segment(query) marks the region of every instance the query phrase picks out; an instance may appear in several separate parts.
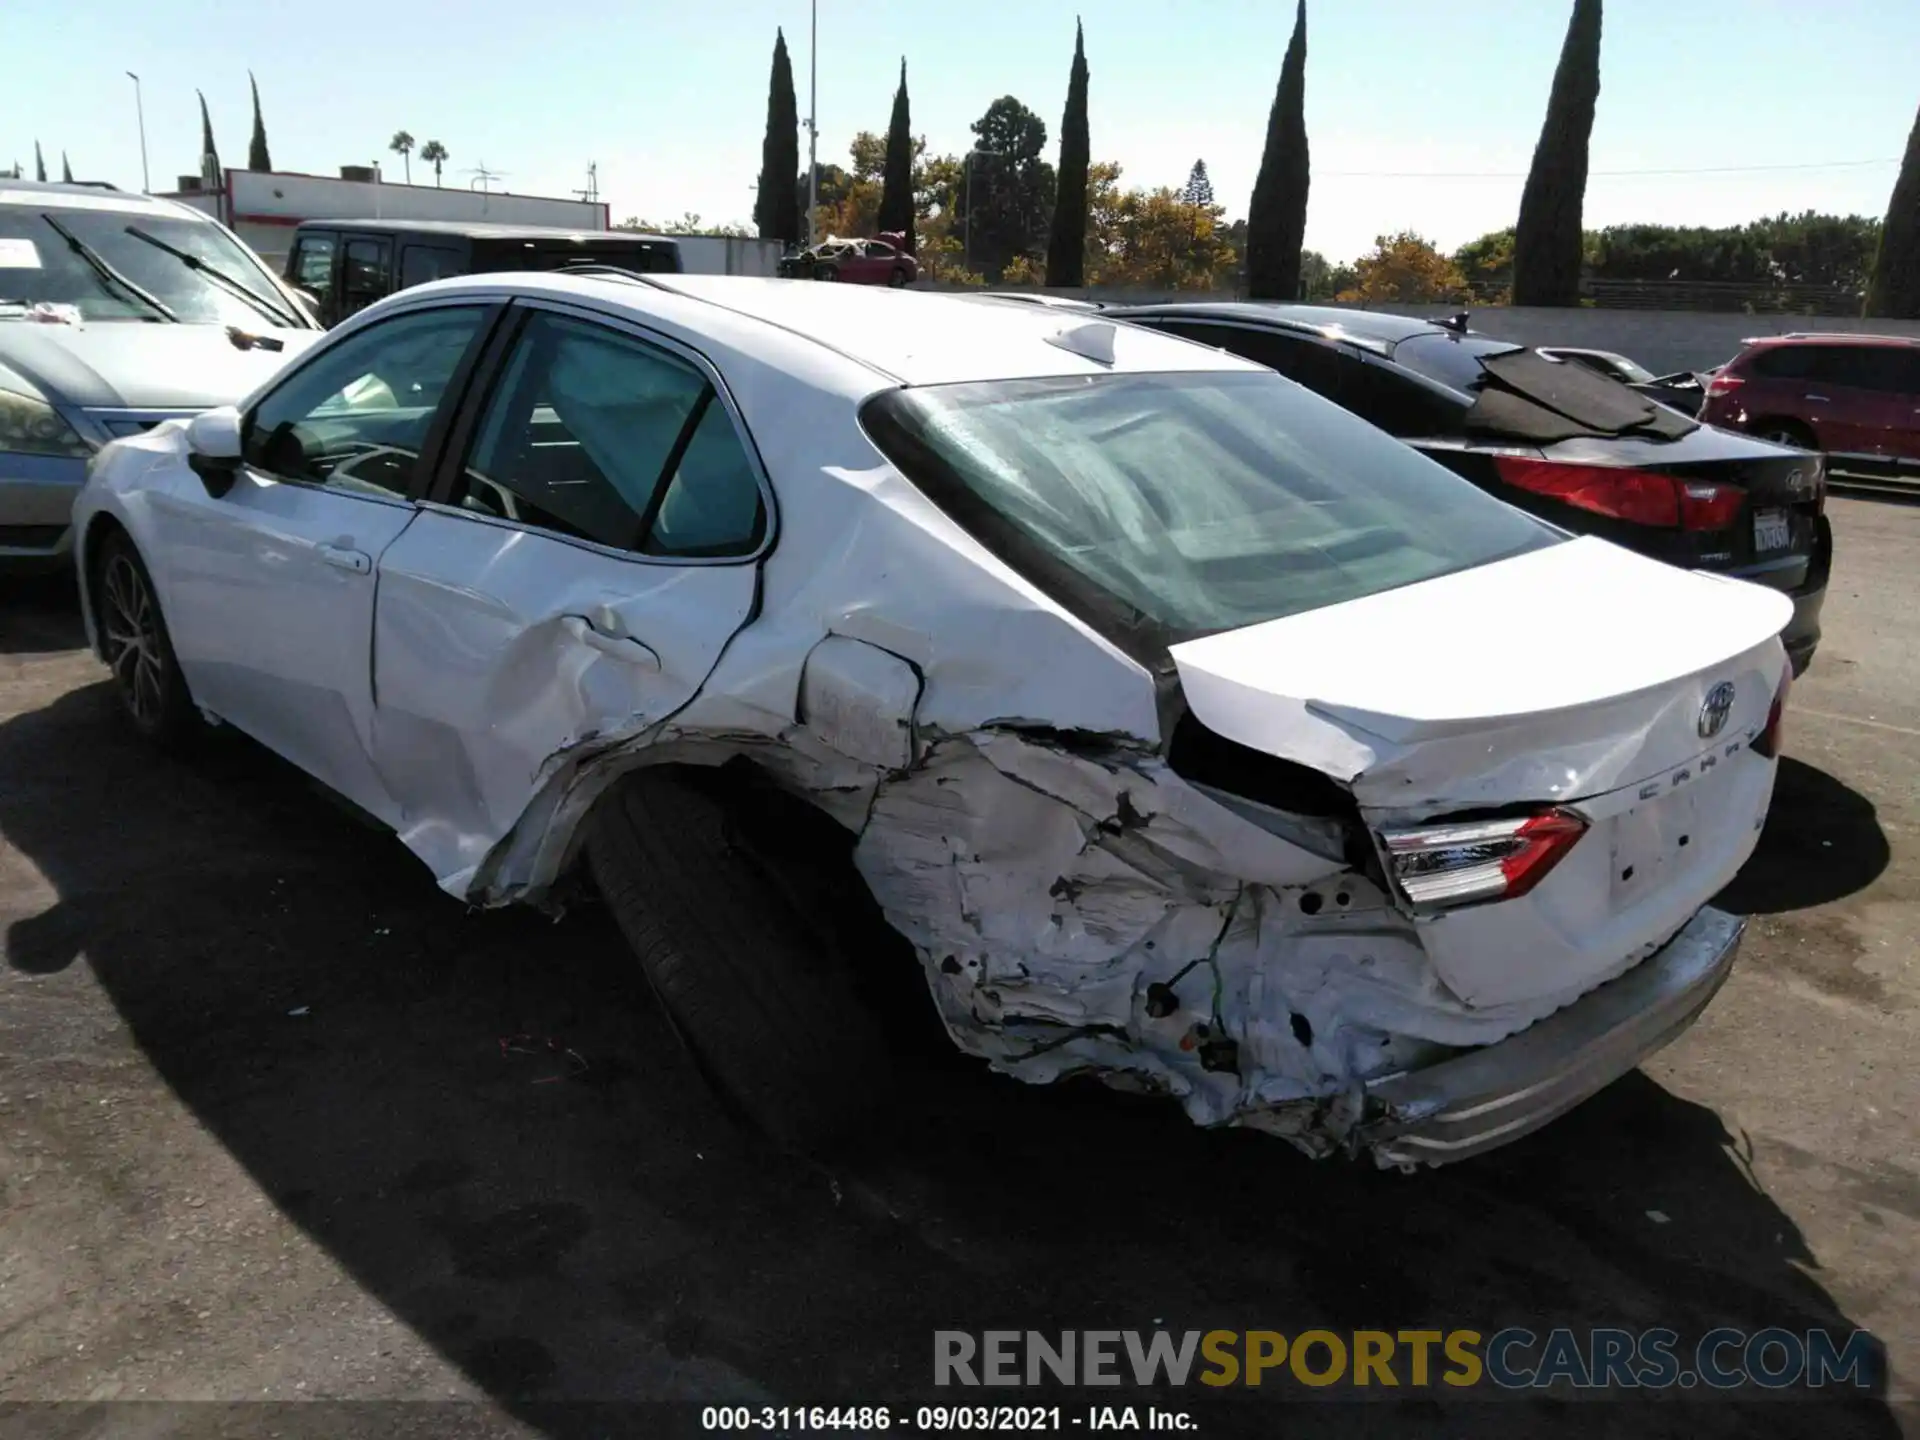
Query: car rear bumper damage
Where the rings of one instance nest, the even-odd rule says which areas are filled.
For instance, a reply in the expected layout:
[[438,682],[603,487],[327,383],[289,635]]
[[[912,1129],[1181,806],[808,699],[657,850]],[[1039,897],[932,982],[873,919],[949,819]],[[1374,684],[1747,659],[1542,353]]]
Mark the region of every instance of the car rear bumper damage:
[[1431,1166],[1469,1158],[1520,1138],[1571,1109],[1675,1039],[1694,1022],[1731,972],[1744,931],[1745,919],[1706,906],[1663,948],[1624,974],[1510,1038],[1415,1071],[1377,1079],[1367,1086],[1368,1099],[1384,1113],[1357,1126],[1352,1140],[1384,1167]]

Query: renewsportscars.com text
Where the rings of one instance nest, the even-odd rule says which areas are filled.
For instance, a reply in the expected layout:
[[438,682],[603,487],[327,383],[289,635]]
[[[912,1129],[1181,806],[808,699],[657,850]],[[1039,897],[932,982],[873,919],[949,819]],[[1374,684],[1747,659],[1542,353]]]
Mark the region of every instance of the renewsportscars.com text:
[[937,1331],[934,1338],[934,1381],[937,1386],[1187,1386],[1426,1387],[1528,1389],[1559,1385],[1588,1388],[1878,1387],[1882,1376],[1881,1349],[1867,1332],[1715,1329],[1688,1343],[1673,1329],[1554,1329],[1543,1334],[1511,1326],[1489,1334],[1477,1330],[1241,1331]]

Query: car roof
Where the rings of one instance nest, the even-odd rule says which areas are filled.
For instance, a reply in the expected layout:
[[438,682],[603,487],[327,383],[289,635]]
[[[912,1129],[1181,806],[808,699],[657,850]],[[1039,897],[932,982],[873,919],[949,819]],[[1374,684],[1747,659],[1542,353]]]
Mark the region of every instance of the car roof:
[[[630,277],[550,272],[455,277],[399,292],[382,306],[412,298],[480,292],[583,299],[599,307],[672,323],[751,355],[756,343],[777,335],[814,346],[823,372],[833,366],[828,354],[863,368],[869,393],[875,373],[897,384],[920,385],[1120,373],[1177,372],[1265,372],[1266,367],[1175,337],[1050,307],[983,304],[940,293],[897,288],[824,285],[809,281],[718,275],[654,274]],[[1089,342],[1078,348],[1054,342],[1078,330]],[[1092,357],[1110,340],[1113,364]]]
[[193,208],[162,197],[127,192],[105,185],[55,183],[6,179],[0,181],[0,205],[29,205],[49,209],[92,210],[112,213],[162,215],[172,218],[186,218],[214,223],[211,217]]
[[457,221],[363,219],[308,219],[299,225],[298,230],[354,229],[378,233],[420,233],[478,239],[550,239],[589,240],[599,243],[672,243],[673,237],[626,230],[598,230],[583,228]]
[[1832,332],[1794,332],[1777,335],[1750,337],[1742,341],[1743,345],[1757,347],[1804,345],[1816,345],[1907,346],[1920,345],[1920,336],[1916,336],[1836,331]]

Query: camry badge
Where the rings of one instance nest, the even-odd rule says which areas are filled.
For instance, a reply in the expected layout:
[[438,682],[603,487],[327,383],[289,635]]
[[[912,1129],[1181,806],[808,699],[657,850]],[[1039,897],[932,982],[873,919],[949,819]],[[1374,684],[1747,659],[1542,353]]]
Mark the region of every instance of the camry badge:
[[1708,693],[1699,715],[1697,729],[1701,738],[1710,739],[1718,735],[1724,727],[1730,714],[1735,696],[1735,686],[1730,682],[1721,682],[1713,687]]

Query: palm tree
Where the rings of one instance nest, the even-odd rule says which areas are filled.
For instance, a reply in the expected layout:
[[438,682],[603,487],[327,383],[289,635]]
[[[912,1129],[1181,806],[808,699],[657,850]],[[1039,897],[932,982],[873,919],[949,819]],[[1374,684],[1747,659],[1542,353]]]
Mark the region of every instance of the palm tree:
[[410,156],[415,146],[415,138],[403,129],[395,132],[389,144],[389,150],[402,156],[406,179],[406,183],[410,185]]
[[424,162],[433,164],[436,188],[440,185],[442,165],[450,158],[449,152],[441,141],[429,139],[420,150]]

